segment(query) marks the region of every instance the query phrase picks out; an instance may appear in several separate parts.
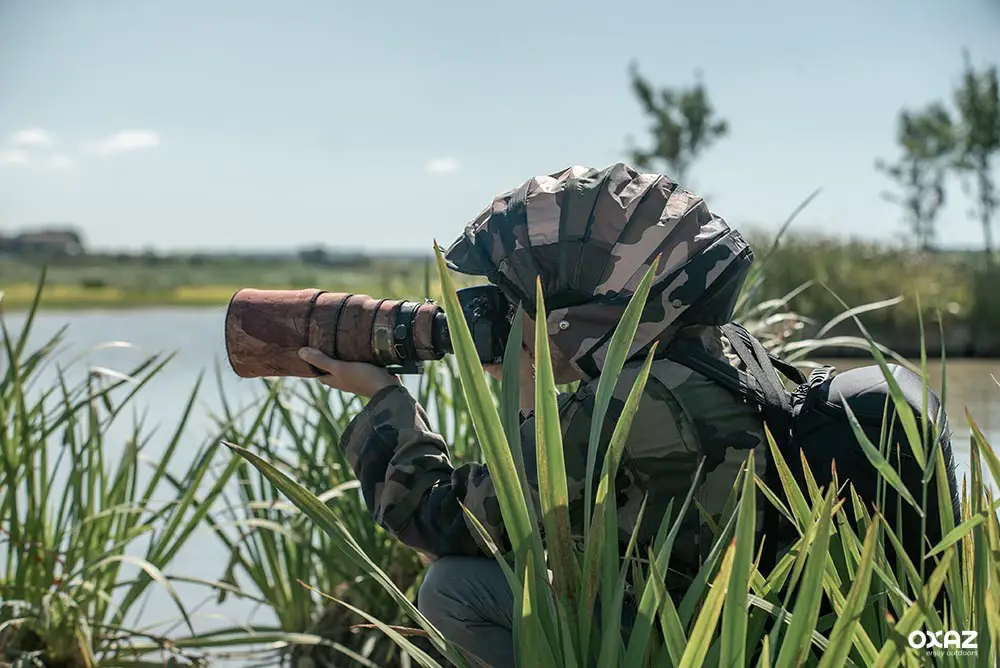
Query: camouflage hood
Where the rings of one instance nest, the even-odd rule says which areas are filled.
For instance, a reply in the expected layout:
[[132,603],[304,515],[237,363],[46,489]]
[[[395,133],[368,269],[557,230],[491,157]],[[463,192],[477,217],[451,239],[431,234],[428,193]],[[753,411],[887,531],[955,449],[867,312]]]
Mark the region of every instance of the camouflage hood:
[[502,289],[509,299],[535,315],[535,279],[540,276],[548,314],[547,322],[552,344],[587,377],[598,377],[607,354],[610,338],[639,282],[657,255],[663,255],[630,353],[637,354],[656,340],[663,346],[681,326],[722,324],[729,321],[753,257],[743,237],[710,211],[704,201],[661,174],[643,173],[620,162],[603,170],[576,166],[545,176],[536,176],[515,189],[500,194],[466,228],[445,254],[450,268],[461,273],[483,276]]

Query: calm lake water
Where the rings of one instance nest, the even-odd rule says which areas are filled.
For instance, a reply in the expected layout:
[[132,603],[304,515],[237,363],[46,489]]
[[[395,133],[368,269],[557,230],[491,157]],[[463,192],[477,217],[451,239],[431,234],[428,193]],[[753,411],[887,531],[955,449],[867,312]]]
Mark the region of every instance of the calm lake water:
[[[153,310],[118,312],[45,312],[35,319],[29,350],[49,339],[61,328],[68,325],[64,349],[59,356],[60,365],[69,366],[68,374],[80,379],[90,366],[104,367],[125,373],[152,353],[177,353],[173,359],[143,392],[137,406],[146,412],[144,423],[147,430],[156,429],[149,455],[156,456],[156,442],[165,443],[179,418],[199,374],[206,374],[200,401],[187,430],[181,453],[177,456],[178,474],[210,435],[214,424],[211,416],[221,407],[214,375],[215,364],[221,368],[222,388],[230,404],[244,405],[260,394],[261,382],[237,378],[228,367],[225,356],[223,333],[224,309],[197,309],[189,310]],[[953,428],[959,479],[969,471],[969,430],[964,414],[967,407],[991,441],[1000,444],[1000,389],[993,377],[1000,378],[1000,360],[976,361],[949,360],[947,368],[948,409]],[[173,563],[169,573],[215,579],[221,577],[228,557],[224,548],[205,528],[187,546]],[[271,623],[272,617],[244,602],[231,600],[219,607],[212,601],[197,609],[196,628],[205,629],[250,622]],[[152,622],[175,616],[175,609],[164,592],[155,592],[146,608],[145,621]],[[130,436],[131,416],[126,416],[112,436],[112,448]],[[177,586],[185,601],[200,602],[204,597],[204,590]],[[11,332],[20,332],[24,316],[8,315],[5,320]],[[940,365],[934,364],[930,371],[932,387],[940,388]],[[132,348],[93,349],[111,341],[126,341]],[[844,368],[853,364],[847,360],[834,363]]]

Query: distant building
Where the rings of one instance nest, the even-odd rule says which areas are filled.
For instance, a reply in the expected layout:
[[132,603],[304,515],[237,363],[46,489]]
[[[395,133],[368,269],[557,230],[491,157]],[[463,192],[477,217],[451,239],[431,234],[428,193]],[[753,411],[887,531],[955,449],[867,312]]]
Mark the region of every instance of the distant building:
[[43,228],[35,230],[23,232],[14,236],[0,236],[0,253],[4,253],[16,255],[78,255],[86,253],[81,234],[74,230],[65,228]]

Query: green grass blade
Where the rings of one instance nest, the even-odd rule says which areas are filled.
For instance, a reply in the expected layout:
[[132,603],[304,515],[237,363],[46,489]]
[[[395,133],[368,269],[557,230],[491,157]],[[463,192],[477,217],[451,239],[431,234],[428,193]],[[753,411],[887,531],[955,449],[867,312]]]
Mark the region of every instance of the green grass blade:
[[922,516],[924,515],[923,508],[915,499],[902,481],[897,472],[889,463],[878,449],[872,443],[861,426],[846,400],[843,400],[843,407],[856,438],[868,460],[878,471],[882,479],[888,484]]
[[590,490],[593,488],[597,454],[605,417],[615,390],[618,378],[631,350],[637,328],[649,294],[661,256],[657,256],[636,288],[613,334],[597,388],[591,425],[586,467],[584,521],[586,527],[590,525],[593,510]]
[[[812,513],[809,505],[805,498],[773,436],[769,427],[765,424],[765,433],[768,443],[769,452],[774,464],[783,492],[789,503],[788,508],[795,519],[795,523],[800,529],[808,524],[811,520]],[[763,482],[758,486],[766,487]],[[799,453],[795,453],[797,457]]]
[[[524,311],[519,307],[514,319],[505,349],[502,367],[501,396],[501,416],[505,433],[519,473],[524,470],[522,447],[520,435],[520,410],[521,402],[520,371],[522,356]],[[529,493],[525,489],[524,493],[527,498]]]
[[762,638],[761,651],[757,664],[758,668],[770,668],[772,664],[769,637],[765,636]]
[[522,596],[521,616],[518,628],[520,633],[517,651],[518,657],[531,657],[531,661],[540,666],[556,666],[560,665],[555,656],[552,648],[546,637],[544,621],[540,617],[538,611],[539,606],[538,595],[535,590],[539,585],[539,580],[533,570],[534,566],[532,561],[528,560],[525,564],[525,572]]
[[[634,419],[644,394],[656,348],[654,343],[635,380],[615,425],[602,466],[602,471],[595,498],[595,509],[591,523],[590,539],[585,544],[583,592],[580,611],[581,623],[589,628],[590,624],[587,614],[594,606],[599,588],[606,596],[614,590],[614,583],[618,580],[619,554],[617,516],[618,505],[607,501],[616,499],[614,483]],[[611,616],[604,619],[606,625],[613,623]],[[605,607],[606,616],[613,614],[610,609]],[[581,626],[582,637],[588,637]],[[589,645],[584,641],[584,650]]]
[[715,630],[718,625],[721,612],[727,594],[736,547],[735,538],[726,551],[719,570],[692,629],[686,649],[679,663],[677,668],[701,668],[704,664],[704,660],[709,650]]
[[925,616],[924,611],[936,599],[945,579],[951,563],[951,559],[943,559],[935,568],[920,594],[923,602],[913,602],[895,625],[894,630],[895,639],[884,644],[872,668],[887,668],[897,665],[901,661],[906,650],[906,638],[924,622]]
[[[639,602],[636,621],[626,650],[625,665],[632,666],[640,665],[645,655],[655,619],[655,615],[658,608],[655,592],[651,587],[646,587],[642,592]],[[698,482],[701,478],[705,460],[701,457],[684,502],[669,531],[663,532],[670,515],[665,516],[654,544],[655,562],[660,573],[667,573],[674,542],[679,532],[682,521],[685,517],[698,487]],[[713,562],[713,555],[709,555],[709,562]],[[717,542],[716,548],[721,548]]]
[[88,571],[92,572],[99,571],[109,565],[124,562],[132,564],[147,574],[153,581],[162,586],[177,606],[189,630],[193,635],[194,629],[186,608],[176,590],[170,582],[157,567],[145,560],[127,555],[117,555],[105,558],[94,564]]
[[[967,536],[972,533],[973,529],[987,521],[987,512],[978,514],[956,526],[953,530],[943,537],[940,542],[927,553],[926,558],[930,558],[943,552],[965,538]],[[993,508],[994,512],[997,508]]]
[[[397,630],[377,619],[368,613],[346,602],[324,593],[316,591],[322,596],[338,604],[364,618],[374,625],[391,639],[421,666],[425,668],[443,668],[440,664],[412,643]],[[299,583],[307,587],[306,583]],[[463,661],[460,665],[465,665]]]
[[560,417],[557,403],[542,285],[539,277],[536,283],[537,318],[535,331],[536,377],[535,417],[539,491],[547,549],[556,593],[569,606],[572,627],[576,627],[579,569],[573,550],[570,524],[568,486],[563,447]]
[[754,566],[752,561],[754,549],[756,515],[755,458],[752,449],[744,466],[741,498],[738,513],[733,562],[728,592],[725,600],[722,624],[721,657],[721,666],[746,666],[746,660],[749,584]]
[[396,586],[389,577],[356,543],[330,508],[297,482],[251,451],[231,443],[223,442],[227,447],[246,460],[259,471],[293,503],[331,537],[341,539],[335,543],[340,549],[342,555],[355,563],[362,571],[367,573],[381,585],[404,611],[419,623],[439,650],[446,651],[445,640],[404,594]]
[[810,547],[804,577],[801,583],[792,612],[792,620],[785,639],[781,646],[775,664],[776,668],[790,668],[803,665],[809,654],[811,643],[811,630],[815,628],[822,598],[822,575],[826,568],[829,557],[829,548],[834,500],[837,491],[831,488],[827,493],[816,530],[816,539]]
[[497,491],[502,517],[513,547],[519,570],[526,558],[536,559],[536,570],[542,571],[542,544],[537,525],[533,525],[528,507],[529,501],[523,493],[524,488],[509,448],[497,410],[486,382],[478,356],[440,248],[435,243],[438,271],[443,293],[443,303],[462,385],[475,429]]
[[[857,316],[852,314],[852,318],[869,344],[871,353],[881,370],[886,381],[896,414],[902,425],[912,453],[921,470],[926,470],[927,464],[923,443],[913,410],[907,401],[895,377],[888,368],[888,364],[881,350]],[[833,291],[827,288],[831,295],[847,309],[848,307]]]
[[[654,592],[661,631],[670,659],[675,665],[681,663],[688,642],[685,632],[673,600],[665,587],[666,575],[658,567],[651,552],[650,557],[650,583]],[[628,664],[628,668],[638,668],[640,664]]]
[[972,438],[976,447],[979,451],[979,455],[984,459],[995,483],[1000,486],[1000,458],[996,453],[969,410],[966,407],[965,412],[967,422],[972,432]]
[[865,634],[859,623],[870,592],[873,570],[876,542],[879,538],[879,524],[873,523],[867,531],[861,558],[856,575],[847,598],[845,606],[839,613],[829,638],[828,650],[821,657],[818,668],[838,668],[846,664],[856,634]]

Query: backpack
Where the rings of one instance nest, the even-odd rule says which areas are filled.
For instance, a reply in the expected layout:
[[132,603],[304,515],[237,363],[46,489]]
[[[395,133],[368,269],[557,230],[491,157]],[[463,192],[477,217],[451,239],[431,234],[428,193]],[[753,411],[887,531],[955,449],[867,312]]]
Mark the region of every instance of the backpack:
[[[879,473],[864,452],[852,428],[844,403],[848,405],[871,443],[878,448],[882,439],[884,416],[889,414],[893,421],[885,427],[893,445],[886,458],[914,499],[920,504],[923,493],[923,472],[913,455],[880,366],[873,364],[839,372],[832,365],[817,368],[807,377],[795,367],[773,355],[741,325],[731,322],[720,327],[746,369],[746,373],[681,338],[672,341],[664,352],[665,356],[698,372],[758,406],[778,448],[806,499],[810,498],[801,461],[804,456],[817,485],[822,489],[832,482],[831,465],[835,462],[841,497],[850,500],[848,480],[870,512],[877,507],[894,530],[911,562],[919,564],[921,543],[925,538],[932,547],[942,538],[940,519],[942,512],[951,512],[955,526],[961,522],[954,459],[947,418],[939,397],[928,388],[927,413],[938,426],[939,445],[944,458],[951,508],[941,508],[937,501],[938,476],[934,476],[928,486],[928,506],[923,530],[919,513],[888,484],[884,484],[884,504],[879,504]],[[779,543],[794,542],[798,533],[769,501],[765,504],[763,532],[766,536],[761,567],[774,568]],[[919,374],[897,364],[887,365],[921,427],[924,385]],[[781,499],[785,496],[768,448],[764,483]],[[779,378],[778,372],[797,386],[790,392]],[[886,545],[886,554],[892,564],[896,561],[891,545]],[[929,466],[933,464],[930,443],[924,444]],[[855,531],[854,512],[846,512]]]

